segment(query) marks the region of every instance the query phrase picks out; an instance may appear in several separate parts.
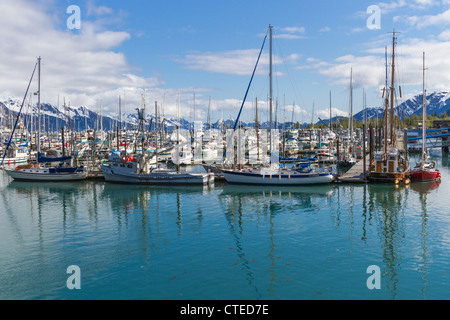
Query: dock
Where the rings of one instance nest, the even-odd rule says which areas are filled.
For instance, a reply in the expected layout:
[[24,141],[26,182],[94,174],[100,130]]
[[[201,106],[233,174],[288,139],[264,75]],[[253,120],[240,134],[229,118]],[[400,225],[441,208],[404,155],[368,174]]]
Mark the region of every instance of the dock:
[[[344,174],[338,178],[337,182],[348,183],[365,183],[368,181],[367,180],[364,176],[364,163],[363,159],[359,159],[353,167]],[[366,159],[366,175],[369,171],[369,157],[367,154]]]

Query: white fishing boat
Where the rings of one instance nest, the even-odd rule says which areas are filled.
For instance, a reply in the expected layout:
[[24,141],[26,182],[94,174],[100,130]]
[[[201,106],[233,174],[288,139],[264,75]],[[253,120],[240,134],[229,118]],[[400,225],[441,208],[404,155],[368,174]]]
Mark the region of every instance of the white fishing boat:
[[5,164],[12,165],[16,164],[25,163],[29,160],[30,156],[28,151],[27,148],[21,147],[17,147],[19,148],[10,148],[7,152],[3,160],[4,165]]
[[337,159],[335,155],[332,153],[330,149],[320,149],[316,152],[315,156],[319,162],[330,163],[335,163]]
[[178,148],[174,148],[171,153],[171,159],[173,163],[179,162],[177,163],[181,164],[189,165],[192,163],[193,159],[193,155],[190,146],[183,146],[185,147]]
[[168,169],[164,169],[148,164],[148,155],[139,155],[134,158],[112,154],[107,164],[101,165],[101,169],[107,182],[111,182],[133,184],[156,185],[206,185],[214,182],[214,174],[205,172],[202,173],[196,172],[181,171]]
[[299,141],[295,138],[288,138],[285,143],[285,152],[289,155],[297,155],[299,152]]

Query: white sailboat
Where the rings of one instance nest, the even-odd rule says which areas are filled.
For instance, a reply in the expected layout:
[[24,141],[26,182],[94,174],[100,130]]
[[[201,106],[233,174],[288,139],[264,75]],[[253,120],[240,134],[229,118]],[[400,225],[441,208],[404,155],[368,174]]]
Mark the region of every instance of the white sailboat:
[[[319,171],[312,167],[310,163],[300,163],[293,169],[281,169],[279,165],[277,165],[271,161],[269,167],[267,168],[256,169],[250,168],[238,170],[222,170],[222,173],[225,179],[228,183],[237,184],[266,185],[297,185],[320,184],[325,184],[330,183],[333,179],[332,173],[327,171]],[[274,138],[272,132],[272,103],[273,99],[272,94],[272,26],[269,25],[270,41],[270,95],[269,99],[270,111],[270,151],[273,156],[274,154]],[[239,120],[239,116],[235,123],[237,124]],[[260,56],[262,51],[263,48],[261,48]],[[258,61],[255,68],[255,71],[258,63]]]
[[[15,180],[44,182],[42,181],[53,182],[66,181],[83,180],[88,177],[88,171],[82,166],[72,166],[65,161],[71,160],[71,157],[53,158],[49,158],[43,157],[40,153],[40,124],[39,122],[38,136],[37,140],[38,156],[36,164],[21,165],[11,169],[5,169],[5,172]],[[38,72],[38,108],[40,111],[40,77],[41,57],[39,57],[37,62]],[[59,162],[59,165],[52,167],[42,165],[50,162]],[[37,119],[41,119],[39,115]]]

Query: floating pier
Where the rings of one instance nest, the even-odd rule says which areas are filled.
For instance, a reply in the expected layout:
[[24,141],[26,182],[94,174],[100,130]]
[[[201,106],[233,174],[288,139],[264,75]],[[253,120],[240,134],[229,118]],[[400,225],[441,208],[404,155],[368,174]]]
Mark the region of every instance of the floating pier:
[[[365,176],[364,175],[364,159],[359,159],[353,167],[344,174],[337,179],[337,182],[348,183],[364,183],[368,182]],[[367,154],[365,164],[366,162],[366,174],[368,174],[369,170],[369,154],[368,156]]]

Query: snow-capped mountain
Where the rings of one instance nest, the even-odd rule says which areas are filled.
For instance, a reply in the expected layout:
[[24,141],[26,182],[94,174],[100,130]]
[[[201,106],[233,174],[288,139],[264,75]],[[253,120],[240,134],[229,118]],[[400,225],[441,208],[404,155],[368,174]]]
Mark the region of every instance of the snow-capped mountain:
[[[45,125],[45,131],[55,131],[59,130],[64,126],[76,131],[82,131],[87,129],[98,129],[102,128],[106,131],[114,130],[119,122],[118,115],[102,115],[84,106],[75,107],[71,106],[61,106],[57,107],[44,102],[41,106],[41,123]],[[427,114],[440,116],[445,113],[450,114],[450,92],[446,91],[437,91],[427,95]],[[22,103],[22,101],[17,99],[6,99],[0,102],[0,127],[4,126],[12,127],[16,119]],[[395,115],[404,116],[421,115],[422,111],[423,95],[419,94],[395,107],[394,112]],[[188,129],[193,128],[193,124],[184,119],[176,120],[172,118],[164,117],[159,117],[159,121],[165,125],[168,130],[174,130],[178,124],[183,129]],[[37,124],[37,107],[35,103],[32,108],[29,104],[25,103],[22,109],[22,119],[29,128],[31,128],[31,115],[34,115],[33,122]],[[139,123],[139,118],[137,113],[122,114],[121,119],[122,123],[121,128],[136,128]],[[384,107],[366,108],[367,119],[384,117]],[[234,126],[234,120],[229,119],[227,120],[219,120],[211,125],[216,128],[222,127],[231,128]],[[153,128],[155,124],[154,114],[144,114],[146,129],[151,123]],[[358,121],[363,121],[364,110],[354,115],[354,118]],[[289,122],[287,123],[278,123],[278,128],[288,128],[293,124]],[[268,122],[260,123],[261,128],[268,128]],[[254,127],[254,123],[241,123],[245,126],[250,126]],[[329,119],[323,119],[324,123],[328,123]],[[318,124],[323,122],[319,121]]]
[[[427,105],[427,114],[440,116],[445,113],[450,114],[450,92],[446,91],[436,91],[432,93],[426,95]],[[405,101],[396,107],[394,109],[394,114],[403,117],[422,114],[423,98],[423,94],[419,94]],[[366,109],[368,119],[375,118],[380,118],[384,117],[384,107],[379,107],[375,108],[370,108]],[[358,121],[363,120],[364,112],[363,110],[357,114],[353,117]]]
[[[76,131],[83,131],[87,129],[102,129],[106,131],[115,130],[119,121],[122,123],[121,128],[136,128],[139,123],[139,117],[137,112],[124,114],[119,119],[118,115],[101,115],[94,111],[84,106],[77,107],[69,106],[61,106],[57,107],[44,102],[41,106],[41,122],[46,131],[55,131],[59,130],[64,126]],[[22,102],[17,99],[7,99],[0,103],[0,127],[5,126],[12,127],[15,120],[20,109]],[[193,124],[187,120],[183,119],[176,120],[172,118],[159,116],[159,123],[164,125],[169,131],[175,129],[177,125],[183,129],[190,129],[194,128]],[[31,126],[31,115],[34,115],[33,121],[36,125],[37,121],[38,108],[36,104],[32,107],[26,103],[22,109],[22,117],[29,129]],[[235,121],[231,119],[225,120],[220,119],[210,125],[214,128],[233,128]],[[144,114],[146,129],[151,124],[153,129],[156,123],[154,114]],[[278,123],[278,128],[289,127],[293,124],[290,122],[286,123]],[[260,127],[265,128],[269,127],[268,122],[260,123]],[[254,127],[255,123],[243,123],[241,125]],[[208,128],[207,124],[203,123],[204,129]]]
[[[115,129],[119,120],[119,116],[102,115],[84,106],[75,107],[71,106],[61,106],[57,107],[47,103],[42,103],[40,111],[42,127],[45,127],[45,131],[53,131],[60,130],[63,126],[78,131],[89,129],[102,129],[106,131]],[[15,121],[20,110],[22,102],[16,99],[8,99],[0,102],[0,126],[6,126],[11,127]],[[31,127],[31,115],[33,115],[33,122],[37,123],[38,108],[36,104],[32,106],[25,104],[22,109],[21,118]],[[139,123],[139,118],[137,113],[123,114],[120,118],[122,128],[136,127]],[[189,127],[189,123],[183,119],[178,122],[172,118],[159,117],[160,124],[164,119],[164,125],[170,128],[175,128],[178,123],[183,127]],[[145,114],[146,126],[151,123],[155,124],[154,115]]]

